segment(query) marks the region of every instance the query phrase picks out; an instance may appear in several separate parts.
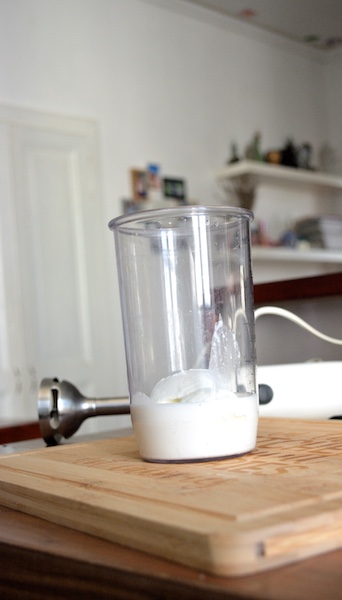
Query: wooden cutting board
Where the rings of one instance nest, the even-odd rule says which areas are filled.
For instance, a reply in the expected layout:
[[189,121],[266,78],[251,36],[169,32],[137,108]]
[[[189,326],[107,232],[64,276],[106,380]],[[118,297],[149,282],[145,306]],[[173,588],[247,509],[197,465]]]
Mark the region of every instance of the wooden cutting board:
[[307,421],[279,419],[260,419],[257,450],[247,455],[221,461],[180,464],[155,464],[143,462],[139,457],[134,437],[120,438],[67,445],[0,457],[0,504],[131,547],[214,574],[231,576],[251,573],[278,566],[337,548],[342,547],[342,423],[338,421]]

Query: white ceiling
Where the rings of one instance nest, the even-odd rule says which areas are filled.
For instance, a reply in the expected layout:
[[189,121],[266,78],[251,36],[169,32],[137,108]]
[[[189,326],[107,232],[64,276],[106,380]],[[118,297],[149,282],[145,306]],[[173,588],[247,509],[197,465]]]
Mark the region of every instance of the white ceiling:
[[330,50],[342,46],[342,0],[185,0],[194,4],[205,7],[234,18],[241,19],[259,27],[305,44],[314,46],[324,50]]

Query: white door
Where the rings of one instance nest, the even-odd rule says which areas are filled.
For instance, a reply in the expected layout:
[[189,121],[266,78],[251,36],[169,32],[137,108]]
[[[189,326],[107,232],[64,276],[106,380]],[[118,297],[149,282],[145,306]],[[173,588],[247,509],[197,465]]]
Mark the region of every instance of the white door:
[[36,418],[37,390],[42,377],[55,377],[72,381],[88,396],[112,385],[110,355],[111,340],[107,296],[104,237],[108,234],[101,202],[97,168],[97,139],[96,126],[93,122],[46,115],[1,107],[1,178],[2,182],[0,242],[1,246],[0,285],[1,362],[0,367],[0,416]]

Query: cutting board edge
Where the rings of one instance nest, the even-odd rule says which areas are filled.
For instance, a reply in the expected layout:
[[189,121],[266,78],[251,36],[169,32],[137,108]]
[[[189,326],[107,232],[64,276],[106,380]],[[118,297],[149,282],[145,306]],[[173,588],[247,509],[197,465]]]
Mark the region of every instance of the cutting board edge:
[[[247,575],[286,565],[307,558],[342,547],[342,509],[338,503],[332,502],[334,509],[339,513],[340,523],[338,530],[332,520],[332,513],[319,514],[320,527],[315,526],[315,515],[301,521],[297,531],[288,531],[291,527],[291,520],[280,529],[276,526],[270,526],[245,532],[225,534],[216,530],[210,532],[192,531],[176,528],[169,524],[158,524],[160,529],[157,534],[154,528],[153,544],[149,539],[150,522],[130,514],[124,516],[118,512],[111,528],[95,525],[84,519],[76,522],[72,519],[72,511],[78,508],[71,503],[68,513],[64,509],[51,515],[51,503],[45,503],[48,495],[40,494],[39,503],[30,489],[19,502],[18,497],[19,485],[9,483],[9,491],[5,492],[0,484],[0,504],[43,519],[70,529],[75,529],[84,533],[155,556],[218,576],[238,576]],[[330,523],[330,535],[325,537],[324,545],[315,543],[310,539],[306,545],[298,545],[298,541],[307,538],[313,531],[320,541]],[[286,554],[279,552],[279,544],[287,544],[292,535],[292,545]],[[175,544],[181,552],[181,556],[175,559]],[[115,522],[128,531],[129,535],[123,531],[116,529]],[[131,534],[132,526],[137,527],[135,538]],[[100,521],[106,518],[106,510],[100,516]],[[98,516],[94,507],[95,522]],[[274,546],[275,540],[278,545],[278,552]],[[108,517],[113,519],[113,513],[108,513]]]

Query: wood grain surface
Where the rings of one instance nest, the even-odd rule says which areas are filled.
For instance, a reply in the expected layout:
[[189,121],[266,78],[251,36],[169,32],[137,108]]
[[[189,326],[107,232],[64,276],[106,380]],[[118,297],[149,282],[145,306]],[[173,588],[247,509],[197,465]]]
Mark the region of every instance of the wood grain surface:
[[342,424],[337,421],[307,421],[276,419],[260,419],[257,450],[247,455],[222,461],[181,464],[148,464],[139,458],[134,437],[103,440],[31,451],[0,458],[0,502],[5,506],[170,560],[218,575],[239,575],[269,569],[337,548],[342,547]]

